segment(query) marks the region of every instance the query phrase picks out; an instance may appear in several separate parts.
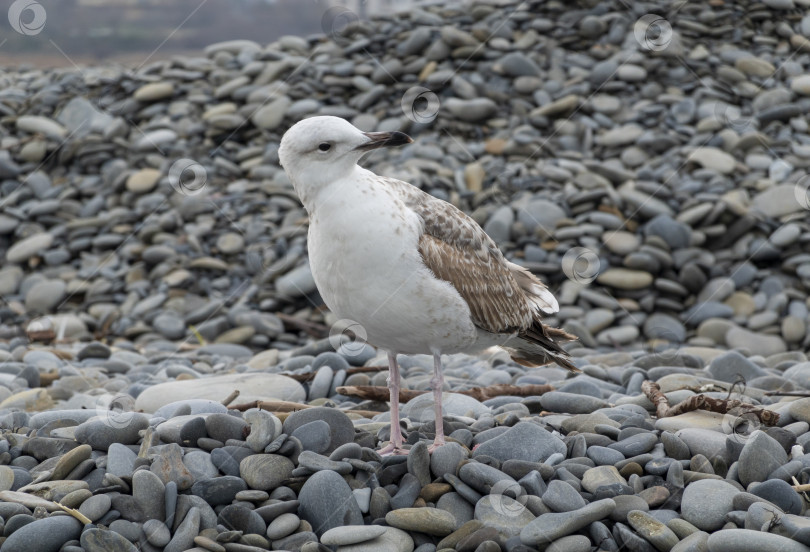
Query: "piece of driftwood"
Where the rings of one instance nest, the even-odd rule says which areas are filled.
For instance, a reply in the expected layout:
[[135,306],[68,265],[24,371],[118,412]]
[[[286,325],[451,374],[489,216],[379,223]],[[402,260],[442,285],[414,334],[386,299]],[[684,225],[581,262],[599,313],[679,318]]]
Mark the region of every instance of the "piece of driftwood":
[[697,410],[702,410],[724,414],[728,413],[739,416],[746,415],[754,416],[765,425],[772,426],[779,422],[779,414],[736,399],[718,399],[701,394],[695,395],[671,407],[669,402],[657,383],[647,380],[641,386],[642,391],[655,407],[657,417],[662,418],[675,416]]
[[[235,405],[229,406],[229,409],[244,411],[254,408],[265,410],[273,414],[280,413],[289,413],[305,409],[313,408],[315,406],[287,401],[273,400],[264,401],[260,400],[255,400],[247,403],[243,403]],[[375,416],[381,413],[380,411],[352,410],[340,410],[345,413],[355,413],[365,417],[370,417]]]
[[46,387],[50,385],[60,377],[60,373],[57,371],[48,372],[40,373],[40,387]]
[[[467,395],[481,401],[500,396],[533,396],[540,395],[555,390],[551,385],[543,384],[524,385],[520,386],[508,384],[498,384],[485,387],[477,387],[467,390],[457,392],[457,393]],[[390,395],[387,387],[379,386],[343,386],[337,388],[337,392],[343,395],[384,402],[389,400]],[[404,403],[430,391],[401,389],[399,395],[400,401]]]
[[810,391],[768,391],[763,394],[769,396],[784,396],[805,397],[810,397]]
[[284,323],[285,327],[292,328],[303,331],[312,337],[319,338],[327,337],[329,334],[329,328],[325,325],[300,319],[294,316],[283,313],[276,313],[276,316]]
[[[346,370],[347,375],[350,375],[360,373],[379,372],[388,370],[388,366],[362,366],[360,367],[354,367]],[[296,374],[281,372],[280,374],[295,380],[301,383],[307,382],[313,379],[317,373],[316,371],[302,374]]]
[[222,401],[221,405],[227,406],[230,404],[239,396],[240,392],[239,390],[234,390]]

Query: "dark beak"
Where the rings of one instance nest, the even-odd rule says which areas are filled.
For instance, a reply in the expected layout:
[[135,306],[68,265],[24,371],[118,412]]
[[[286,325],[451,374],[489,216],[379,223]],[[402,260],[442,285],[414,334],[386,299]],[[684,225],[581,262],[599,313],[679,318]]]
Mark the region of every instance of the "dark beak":
[[355,150],[362,151],[368,151],[384,147],[400,146],[412,143],[414,141],[407,135],[398,131],[392,132],[369,132],[364,134],[369,140],[363,144],[355,148]]

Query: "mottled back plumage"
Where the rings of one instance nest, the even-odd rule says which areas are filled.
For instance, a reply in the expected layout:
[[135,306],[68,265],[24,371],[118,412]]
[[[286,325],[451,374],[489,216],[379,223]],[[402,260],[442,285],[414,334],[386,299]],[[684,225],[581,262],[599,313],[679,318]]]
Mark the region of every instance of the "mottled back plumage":
[[496,244],[473,219],[451,204],[433,197],[406,182],[384,177],[384,182],[394,190],[406,206],[418,214],[423,223],[424,232],[419,239],[418,247],[424,263],[437,277],[452,284],[469,306],[473,322],[481,329],[494,334],[515,334],[517,340],[505,347],[516,361],[528,364],[541,364],[555,362],[570,370],[576,370],[559,343],[576,339],[573,335],[556,328],[549,327],[541,323],[542,312],[551,314],[560,310],[557,301],[542,282],[525,268],[507,261]]

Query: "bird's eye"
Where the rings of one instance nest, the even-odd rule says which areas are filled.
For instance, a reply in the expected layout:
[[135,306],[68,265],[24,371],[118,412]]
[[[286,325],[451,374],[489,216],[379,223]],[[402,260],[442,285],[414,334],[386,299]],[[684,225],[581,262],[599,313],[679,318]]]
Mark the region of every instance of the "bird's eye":
[[323,152],[329,151],[332,146],[329,142],[319,143],[318,149]]

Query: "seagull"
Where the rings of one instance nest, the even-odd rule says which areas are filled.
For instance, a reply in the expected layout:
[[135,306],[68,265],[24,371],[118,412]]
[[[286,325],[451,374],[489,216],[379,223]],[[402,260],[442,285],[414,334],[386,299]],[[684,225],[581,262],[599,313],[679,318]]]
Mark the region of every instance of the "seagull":
[[558,312],[559,304],[547,287],[528,270],[507,260],[496,244],[474,220],[453,205],[428,194],[406,182],[377,175],[357,164],[368,151],[413,143],[412,138],[401,132],[363,132],[344,119],[331,116],[316,116],[297,122],[281,138],[278,157],[309,216],[308,251],[312,275],[325,305],[338,317],[356,322],[366,331],[366,341],[388,353],[391,420],[390,442],[380,454],[406,454],[399,422],[400,375],[397,354],[431,354],[435,363],[430,384],[433,392],[436,426],[431,452],[445,443],[441,403],[443,387],[441,355],[460,352],[475,354],[497,345],[507,350],[514,361],[529,366],[555,363],[571,371],[578,371],[560,344],[577,338],[563,330],[542,324],[542,315]]

